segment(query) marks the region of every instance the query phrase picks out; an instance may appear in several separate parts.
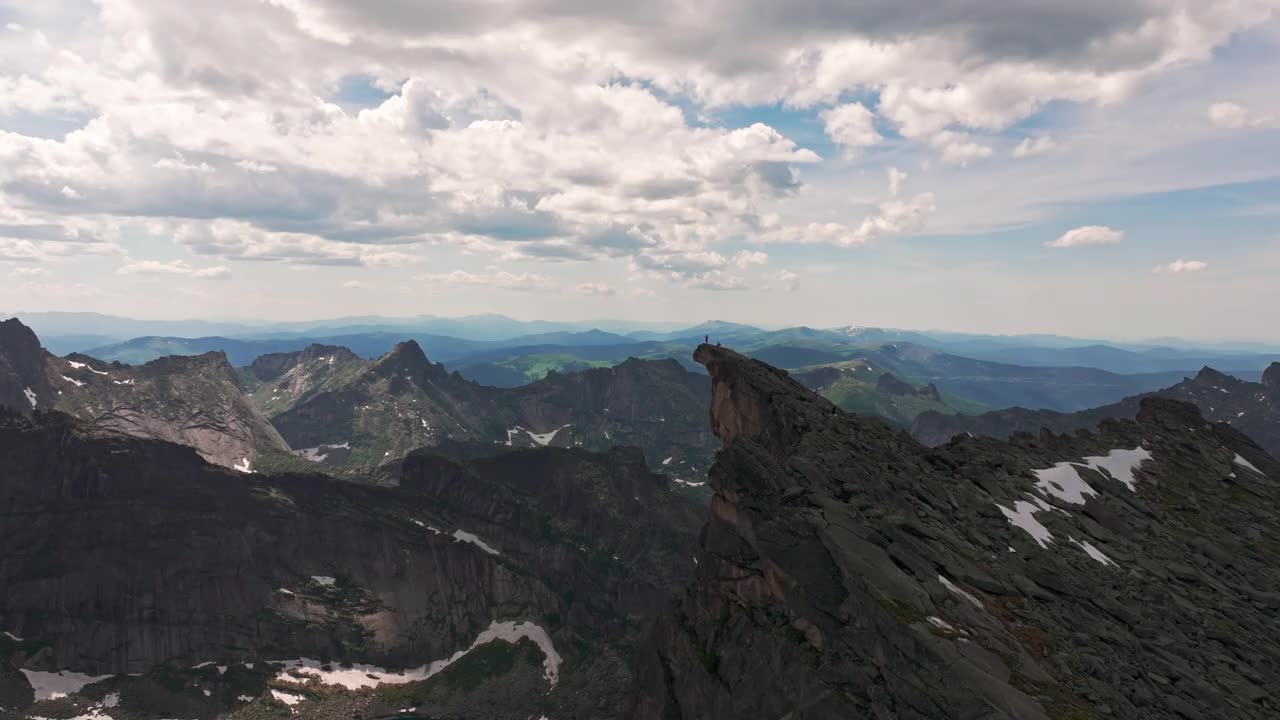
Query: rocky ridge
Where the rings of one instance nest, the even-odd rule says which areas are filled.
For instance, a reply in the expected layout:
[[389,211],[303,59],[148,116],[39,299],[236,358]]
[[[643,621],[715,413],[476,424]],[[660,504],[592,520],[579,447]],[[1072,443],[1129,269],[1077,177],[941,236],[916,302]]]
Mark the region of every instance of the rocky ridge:
[[481,386],[428,360],[416,342],[401,343],[383,357],[367,362],[341,348],[314,346],[298,353],[264,356],[242,372],[256,402],[292,447],[309,459],[320,459],[327,465],[359,469],[394,460],[419,447],[471,441],[514,447],[556,446],[603,450],[616,446],[641,447],[651,467],[689,483],[700,482],[719,444],[703,422],[709,385],[706,376],[687,372],[674,361],[627,360],[617,366],[563,374],[553,372],[543,379],[514,389]]
[[1280,456],[1280,363],[1273,363],[1264,373],[1261,383],[1248,382],[1207,367],[1196,375],[1168,388],[1151,393],[1129,397],[1120,402],[1074,413],[1010,408],[977,415],[948,415],[932,412],[922,413],[911,425],[912,435],[927,445],[939,445],[958,435],[966,433],[1006,438],[1015,432],[1039,432],[1042,428],[1064,433],[1093,428],[1107,418],[1128,419],[1136,418],[1145,397],[1162,397],[1188,402],[1196,406],[1208,420],[1229,423],[1256,441],[1273,456]]
[[163,358],[138,366],[109,363],[84,355],[74,353],[62,359],[45,351],[32,331],[13,319],[0,324],[0,405],[25,416],[43,410],[59,410],[87,422],[95,431],[164,440],[192,446],[209,462],[249,472],[263,453],[285,453],[289,449],[271,423],[244,396],[234,370],[222,353]]
[[1272,718],[1280,711],[1273,689],[1280,678],[1280,464],[1236,428],[1206,422],[1193,405],[1162,398],[1144,398],[1135,420],[1106,422],[1096,433],[1017,435],[1010,442],[964,437],[932,451],[877,421],[847,414],[775,369],[722,348],[701,346],[695,356],[713,376],[711,423],[725,445],[710,473],[713,496],[696,579],[659,621],[641,655],[629,718],[894,718],[920,720],[948,717],[1021,720],[1099,718]]

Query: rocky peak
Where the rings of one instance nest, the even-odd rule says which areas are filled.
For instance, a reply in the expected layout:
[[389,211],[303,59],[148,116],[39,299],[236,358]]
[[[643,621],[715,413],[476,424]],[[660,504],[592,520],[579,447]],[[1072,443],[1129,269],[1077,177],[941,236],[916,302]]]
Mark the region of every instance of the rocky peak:
[[1280,392],[1280,362],[1274,362],[1264,372],[1262,379],[1262,384],[1273,392]]
[[1219,383],[1231,381],[1235,379],[1211,367],[1205,366],[1198,372],[1195,378],[1195,382],[1206,383]]
[[52,402],[54,394],[49,387],[44,368],[47,355],[35,333],[16,318],[0,322],[0,405],[27,416],[43,402],[46,409]]
[[300,353],[299,358],[303,363],[317,361],[324,362],[343,363],[360,360],[359,356],[345,346],[339,346],[320,344],[310,344]]
[[15,367],[22,366],[39,367],[43,360],[43,350],[40,342],[34,331],[29,328],[16,318],[0,321],[0,352],[6,356]]
[[703,344],[695,350],[694,359],[706,367],[712,380],[711,419],[713,432],[728,446],[741,439],[755,441],[778,455],[795,443],[803,432],[822,418],[837,413],[838,409],[830,402],[810,392],[793,380],[786,372],[723,347]]
[[391,350],[375,361],[374,372],[383,377],[406,376],[417,381],[436,381],[448,377],[449,373],[442,364],[432,363],[416,341],[409,340],[396,344]]

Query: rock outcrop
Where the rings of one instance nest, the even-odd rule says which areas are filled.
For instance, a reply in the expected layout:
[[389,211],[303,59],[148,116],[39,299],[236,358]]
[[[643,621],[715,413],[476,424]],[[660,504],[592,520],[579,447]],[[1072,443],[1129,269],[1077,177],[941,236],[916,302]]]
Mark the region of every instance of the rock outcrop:
[[1190,404],[1158,398],[1144,400],[1136,420],[1106,423],[1097,434],[1018,436],[1011,442],[966,437],[934,451],[874,420],[848,415],[769,366],[725,349],[703,345],[694,355],[712,374],[712,426],[725,445],[709,477],[714,492],[696,579],[657,623],[642,653],[629,717],[638,720],[689,718],[972,718],[1022,720],[1045,718],[1269,718],[1280,712],[1273,688],[1280,677],[1280,555],[1280,464],[1227,424],[1208,425]]
[[[0,629],[19,641],[0,634],[0,660],[33,671],[69,670],[94,676],[211,664],[226,666],[296,658],[413,669],[465,650],[492,622],[529,622],[545,630],[564,663],[552,688],[539,671],[484,717],[520,719],[547,712],[560,719],[619,717],[632,679],[627,666],[641,631],[672,592],[691,577],[701,506],[673,491],[670,481],[648,471],[638,451],[621,449],[602,454],[555,448],[501,452],[482,447],[448,457],[417,453],[387,468],[396,487],[341,481],[322,476],[244,474],[207,464],[187,446],[85,431],[84,425],[56,411],[28,418],[0,415]],[[421,683],[392,696],[365,695],[370,716],[395,712]],[[307,692],[319,708],[303,707],[302,717],[352,716],[341,696],[332,716],[323,694]],[[422,690],[437,708],[456,707],[462,691]],[[211,717],[239,693],[181,716]],[[468,702],[491,702],[480,689]]]
[[45,365],[47,354],[43,349],[35,333],[16,319],[0,321],[0,407],[8,407],[14,412],[28,416],[38,408],[51,408],[56,395],[46,378]]
[[25,416],[40,410],[60,410],[88,423],[95,431],[164,440],[194,447],[208,462],[248,471],[255,467],[261,453],[288,452],[288,446],[267,419],[244,395],[234,370],[220,351],[197,356],[170,356],[138,366],[104,362],[86,355],[72,354],[62,359],[43,350],[33,332],[14,319],[0,324],[0,405]]

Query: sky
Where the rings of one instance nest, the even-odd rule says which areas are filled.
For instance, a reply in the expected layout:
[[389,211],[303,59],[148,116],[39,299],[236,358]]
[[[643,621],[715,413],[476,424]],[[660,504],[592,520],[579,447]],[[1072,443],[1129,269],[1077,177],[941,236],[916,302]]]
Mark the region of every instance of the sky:
[[1088,337],[1280,339],[1271,315],[1280,297],[1280,0],[927,0],[707,0],[703,2],[588,0],[224,0],[214,4],[166,0],[0,0],[0,310],[90,310],[136,317],[295,320],[344,316],[501,313],[522,319],[729,320],[767,325],[878,326],[1000,333],[1050,332]]

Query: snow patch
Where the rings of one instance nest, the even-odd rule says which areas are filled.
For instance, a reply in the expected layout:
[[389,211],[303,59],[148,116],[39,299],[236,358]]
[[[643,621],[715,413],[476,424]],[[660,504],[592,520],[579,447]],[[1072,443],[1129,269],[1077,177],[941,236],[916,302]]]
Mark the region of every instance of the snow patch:
[[698,487],[705,486],[707,483],[704,481],[700,482],[696,482],[688,481],[673,476],[671,479],[674,483],[690,487]]
[[1242,456],[1236,453],[1233,462],[1259,475],[1265,476],[1258,468]]
[[305,658],[286,661],[272,661],[271,664],[284,666],[275,679],[282,682],[296,681],[300,677],[314,678],[324,685],[338,685],[353,690],[387,684],[403,684],[425,680],[442,671],[477,647],[496,640],[502,640],[514,644],[525,638],[536,644],[544,655],[544,676],[553,686],[557,683],[562,660],[545,630],[534,623],[509,621],[503,622],[493,621],[488,628],[481,632],[468,648],[455,652],[452,656],[415,668],[402,671],[392,671],[371,665],[357,664],[347,668],[331,665],[325,670],[318,661]]
[[944,576],[939,575],[938,578],[945,588],[954,593],[960,596],[980,609],[985,609],[980,600],[971,594],[961,589]]
[[442,534],[442,531],[434,526],[425,523],[417,519],[411,519],[412,522],[420,527],[424,528],[428,530],[434,534],[438,535]]
[[948,622],[936,616],[930,616],[926,618],[930,624],[940,629],[951,632],[955,632],[955,628]]
[[240,695],[236,698],[241,702],[251,702],[255,699],[253,696],[245,695]]
[[1144,462],[1152,459],[1151,453],[1140,446],[1131,450],[1115,449],[1102,456],[1085,457],[1083,463],[1061,462],[1048,469],[1032,470],[1038,480],[1036,487],[1046,494],[1054,496],[1072,504],[1084,504],[1086,494],[1095,496],[1099,494],[1081,478],[1078,471],[1082,467],[1103,471],[1133,491],[1136,483],[1134,472]]
[[334,577],[328,576],[311,576],[311,580],[322,586],[327,587],[334,586],[336,581]]
[[105,376],[110,374],[108,372],[98,371],[94,369],[86,364],[72,361],[67,361],[72,368],[79,370],[80,369],[88,369],[92,373]]
[[1135,491],[1136,480],[1133,473],[1142,463],[1152,459],[1152,454],[1142,446],[1131,450],[1119,449],[1110,450],[1106,456],[1085,457],[1084,459],[1088,465],[1096,470],[1105,470],[1116,480],[1126,485],[1131,491]]
[[[1013,510],[996,503],[996,505],[1006,517],[1010,523],[1026,532],[1042,547],[1047,547],[1048,543],[1053,542],[1053,537],[1049,530],[1035,518],[1034,514],[1039,510],[1046,509],[1030,502],[1020,500],[1015,502]],[[1033,500],[1039,500],[1031,496]]]
[[1079,541],[1069,537],[1070,542],[1074,543],[1083,549],[1089,557],[1103,565],[1115,565],[1117,564],[1088,541]]
[[68,376],[63,375],[62,379],[73,384],[78,387],[84,387],[85,383],[74,379]]
[[496,549],[486,543],[474,534],[458,529],[451,535],[458,541],[471,543],[482,549],[486,553],[497,556],[501,553]]
[[274,689],[270,690],[275,699],[291,707],[305,700],[304,696]]
[[117,385],[124,385],[131,386],[135,385],[134,379],[130,379],[122,381],[116,380],[111,382]]
[[1036,487],[1048,495],[1052,495],[1072,504],[1084,504],[1086,495],[1098,495],[1081,477],[1077,470],[1077,466],[1069,462],[1057,463],[1053,468],[1032,470],[1038,479]]
[[253,473],[249,459],[246,457],[232,466],[234,470],[244,473]]
[[507,430],[507,439],[505,444],[512,447],[514,438],[521,433],[527,434],[532,441],[538,445],[547,447],[557,434],[566,428],[571,426],[567,424],[547,433],[535,433],[520,426]]
[[668,457],[662,461],[662,465],[668,465],[673,461],[673,457]]
[[327,457],[329,451],[339,449],[350,449],[350,443],[348,441],[340,444],[323,444],[315,447],[302,449],[294,451],[294,454],[299,456],[306,460],[317,463],[323,462]]
[[77,692],[86,686],[112,677],[111,675],[91,676],[70,671],[46,672],[22,669],[35,693],[35,700],[57,699]]
[[37,405],[37,397],[35,393],[27,386],[24,390],[24,394],[33,409],[35,409]]
[[21,638],[13,634],[6,631],[3,635],[12,640],[16,642],[23,642],[23,638]]

